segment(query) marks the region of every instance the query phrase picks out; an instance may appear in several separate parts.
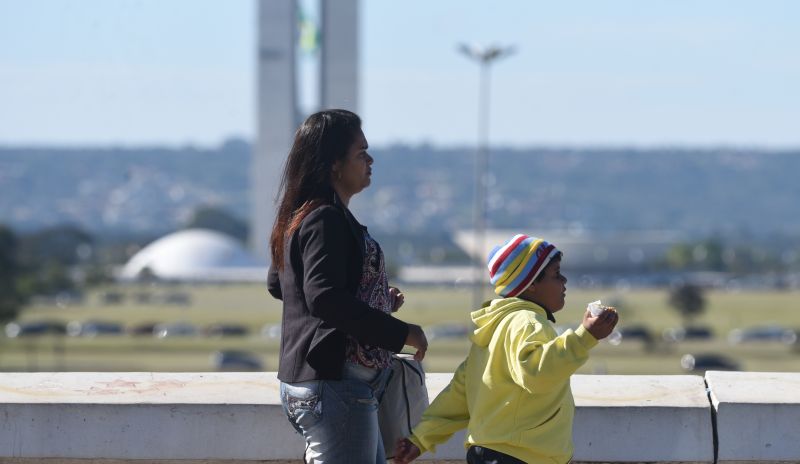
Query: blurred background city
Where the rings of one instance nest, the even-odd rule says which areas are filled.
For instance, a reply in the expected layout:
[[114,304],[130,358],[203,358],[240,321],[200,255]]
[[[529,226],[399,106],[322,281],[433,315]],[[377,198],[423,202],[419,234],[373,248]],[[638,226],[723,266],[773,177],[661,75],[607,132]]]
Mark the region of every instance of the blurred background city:
[[569,279],[566,309],[558,314],[558,330],[576,327],[588,302],[600,299],[617,307],[622,317],[617,332],[601,345],[580,373],[673,374],[717,369],[800,372],[800,130],[800,60],[797,56],[799,4],[789,1],[635,2],[529,2],[329,0],[172,0],[0,0],[0,320],[0,371],[150,371],[277,370],[281,305],[266,293],[266,245],[277,178],[295,127],[313,110],[343,106],[361,114],[374,163],[371,187],[354,198],[351,209],[382,245],[393,282],[404,290],[406,302],[397,317],[423,326],[431,342],[425,367],[432,372],[452,372],[468,351],[469,311],[491,294],[480,266],[489,248],[518,232],[544,237],[566,252],[562,268]]

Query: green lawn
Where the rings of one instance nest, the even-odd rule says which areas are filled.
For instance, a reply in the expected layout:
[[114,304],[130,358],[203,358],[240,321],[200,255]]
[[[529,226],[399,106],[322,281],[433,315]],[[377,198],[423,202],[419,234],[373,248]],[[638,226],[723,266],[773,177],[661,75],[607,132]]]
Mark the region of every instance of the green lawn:
[[[145,336],[110,336],[91,338],[50,336],[8,339],[0,337],[0,370],[7,371],[206,371],[212,369],[211,354],[218,349],[242,349],[257,353],[263,360],[268,371],[277,369],[278,340],[260,337],[261,327],[280,322],[280,304],[268,295],[263,285],[210,285],[206,286],[133,287],[113,287],[90,292],[83,304],[62,307],[42,305],[26,308],[19,320],[26,321],[42,320],[77,321],[96,319],[119,322],[127,326],[148,322],[188,321],[201,327],[216,322],[233,322],[246,325],[252,334],[245,337],[197,337],[158,339]],[[619,307],[622,325],[644,325],[659,339],[655,345],[646,348],[641,342],[626,340],[616,347],[604,342],[592,352],[590,361],[578,372],[584,373],[637,374],[674,374],[685,373],[680,366],[681,355],[688,353],[721,353],[738,361],[746,371],[800,371],[800,347],[775,343],[731,345],[726,341],[730,329],[774,322],[800,331],[800,292],[709,292],[707,311],[695,322],[713,327],[716,337],[710,341],[668,345],[659,340],[662,329],[680,325],[680,318],[666,305],[666,290],[637,290],[629,291],[569,289],[566,308],[557,314],[558,325],[573,326],[578,324],[587,302],[600,298]],[[398,314],[400,318],[424,326],[443,323],[468,323],[470,291],[458,288],[439,289],[407,288],[405,305]],[[468,348],[468,340],[433,339],[429,348],[426,366],[429,372],[451,372],[464,357]],[[144,292],[157,296],[177,291],[189,294],[192,302],[185,306],[136,303],[135,296]],[[101,295],[106,290],[122,292],[126,297],[122,304],[103,305]]]

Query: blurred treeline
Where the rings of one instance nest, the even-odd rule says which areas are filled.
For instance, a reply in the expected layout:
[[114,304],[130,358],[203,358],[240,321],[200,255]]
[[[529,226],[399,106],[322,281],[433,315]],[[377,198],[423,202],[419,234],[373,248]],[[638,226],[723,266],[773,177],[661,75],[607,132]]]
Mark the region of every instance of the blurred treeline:
[[[33,298],[50,299],[55,303],[60,299],[79,299],[86,289],[112,281],[115,267],[123,265],[135,253],[158,236],[144,234],[108,237],[104,236],[96,237],[89,232],[72,225],[48,227],[40,230],[17,233],[7,226],[0,225],[0,320],[12,320],[23,306]],[[679,243],[670,248],[661,258],[647,264],[646,269],[655,272],[717,272],[735,276],[790,273],[800,271],[800,263],[793,252],[780,252],[768,246],[753,242],[749,244],[729,244],[717,236],[700,241]],[[388,270],[395,276],[399,262],[406,261],[402,256],[411,252],[415,255],[414,261],[432,264],[469,263],[468,257],[459,249],[446,234],[420,235],[379,233],[379,238],[386,254]],[[225,211],[203,206],[196,211],[182,228],[202,227],[225,233],[244,242],[247,234],[247,227],[244,221]]]
[[[85,289],[112,281],[115,267],[123,265],[128,259],[145,245],[158,237],[147,234],[97,236],[74,225],[62,225],[44,228],[34,231],[16,232],[6,225],[0,224],[0,321],[13,320],[21,308],[35,298],[48,299],[57,304],[59,300],[69,300],[80,299]],[[182,228],[205,228],[218,231],[245,242],[248,227],[245,222],[222,210],[208,207],[199,207]]]

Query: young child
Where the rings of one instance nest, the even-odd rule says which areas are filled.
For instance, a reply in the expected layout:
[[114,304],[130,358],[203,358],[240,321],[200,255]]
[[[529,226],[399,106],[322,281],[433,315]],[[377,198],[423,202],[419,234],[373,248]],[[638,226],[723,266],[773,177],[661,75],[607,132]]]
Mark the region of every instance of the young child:
[[615,311],[607,310],[594,318],[589,311],[584,314],[582,324],[574,331],[570,329],[558,336],[553,326],[555,313],[564,307],[567,279],[561,273],[561,252],[544,240],[520,234],[492,251],[488,263],[490,280],[500,298],[487,302],[487,306],[471,313],[475,328],[470,338],[472,342],[469,354],[457,369],[450,383],[429,406],[411,436],[397,442],[394,463],[402,464],[412,461],[425,451],[434,451],[436,445],[447,441],[455,432],[466,427],[467,462],[471,464],[496,463],[569,463],[573,452],[572,435],[574,404],[569,377],[587,360],[589,350],[611,333],[619,318]]

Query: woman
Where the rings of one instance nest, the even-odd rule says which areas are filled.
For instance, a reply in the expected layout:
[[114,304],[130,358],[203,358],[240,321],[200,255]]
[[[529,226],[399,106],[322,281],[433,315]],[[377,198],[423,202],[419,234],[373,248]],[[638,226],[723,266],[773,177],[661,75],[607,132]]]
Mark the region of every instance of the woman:
[[310,115],[297,131],[281,181],[279,206],[270,241],[272,260],[268,282],[270,294],[283,301],[282,331],[278,377],[281,381],[281,400],[288,419],[306,441],[305,461],[309,463],[386,463],[377,420],[377,400],[383,388],[393,352],[399,352],[405,344],[417,348],[416,358],[421,361],[427,348],[427,339],[419,326],[402,322],[391,315],[403,302],[402,292],[389,287],[381,249],[348,209],[350,199],[369,185],[373,159],[367,152],[367,144],[358,115],[344,110],[327,110]]

